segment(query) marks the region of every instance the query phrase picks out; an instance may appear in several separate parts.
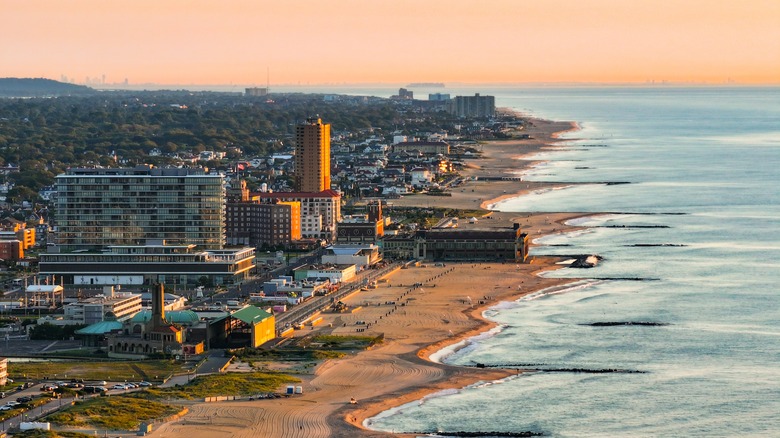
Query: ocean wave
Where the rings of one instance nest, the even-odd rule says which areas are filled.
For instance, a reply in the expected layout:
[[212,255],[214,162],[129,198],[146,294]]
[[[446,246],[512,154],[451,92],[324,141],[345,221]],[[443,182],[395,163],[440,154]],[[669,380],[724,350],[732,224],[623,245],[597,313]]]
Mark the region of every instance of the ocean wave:
[[524,302],[531,301],[549,296],[580,290],[594,286],[603,283],[605,280],[597,279],[585,279],[566,284],[549,287],[524,296],[518,299],[517,302]]
[[430,355],[428,359],[433,362],[438,363],[443,363],[444,360],[451,359],[454,354],[464,354],[474,350],[479,342],[493,337],[502,332],[507,326],[503,325],[499,325],[489,330],[450,345],[439,350]]
[[565,225],[570,226],[574,226],[578,227],[585,226],[594,226],[593,223],[602,224],[609,221],[614,220],[625,218],[634,215],[634,213],[627,213],[623,214],[619,213],[610,213],[606,214],[597,214],[575,218],[565,221]]
[[578,237],[596,232],[591,229],[580,229],[558,234],[551,234],[543,236],[533,239],[533,243],[537,245],[544,246],[557,246],[547,242],[556,242],[562,239],[569,239]]
[[504,378],[490,381],[484,381],[476,382],[472,384],[465,387],[464,389],[479,389],[499,384],[502,384],[525,376],[522,374],[516,374]]
[[373,423],[378,420],[382,420],[396,416],[403,415],[405,410],[414,408],[420,405],[419,400],[415,400],[396,407],[385,410],[372,417],[368,418],[363,421],[362,425],[368,429],[373,430],[382,430],[380,429],[376,429],[372,427]]
[[429,400],[446,396],[457,394],[462,390],[454,388],[449,388],[429,394],[423,397],[417,401],[417,406],[422,405]]

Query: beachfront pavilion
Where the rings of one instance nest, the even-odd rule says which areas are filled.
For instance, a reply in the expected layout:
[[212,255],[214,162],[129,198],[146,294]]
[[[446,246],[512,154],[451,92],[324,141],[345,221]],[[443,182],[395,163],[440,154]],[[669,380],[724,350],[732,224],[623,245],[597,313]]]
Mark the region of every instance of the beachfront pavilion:
[[517,223],[511,228],[470,228],[466,229],[454,228],[441,228],[419,231],[415,237],[415,250],[414,257],[421,260],[444,261],[501,261],[524,262],[528,256],[529,236],[521,231]]

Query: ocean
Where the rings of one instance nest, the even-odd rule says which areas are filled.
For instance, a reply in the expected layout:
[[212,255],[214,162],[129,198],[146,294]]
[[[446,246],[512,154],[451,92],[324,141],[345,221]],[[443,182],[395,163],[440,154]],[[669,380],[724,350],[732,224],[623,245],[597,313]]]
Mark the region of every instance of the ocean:
[[515,433],[528,431],[554,437],[739,436],[780,436],[780,421],[780,129],[780,87],[690,87],[652,86],[644,87],[552,87],[436,90],[453,94],[495,94],[497,106],[511,107],[542,118],[577,121],[582,129],[567,134],[565,144],[531,158],[540,163],[522,174],[526,180],[554,182],[562,187],[500,202],[494,209],[515,212],[573,212],[589,214],[571,222],[580,228],[573,232],[536,238],[532,255],[597,254],[604,259],[593,269],[562,268],[547,275],[573,279],[569,286],[545,291],[491,308],[485,315],[499,323],[497,330],[469,341],[466,347],[444,357],[444,362],[466,366],[484,365],[537,369],[505,380],[446,391],[391,410],[366,421],[370,428],[387,431],[424,433],[461,431]]

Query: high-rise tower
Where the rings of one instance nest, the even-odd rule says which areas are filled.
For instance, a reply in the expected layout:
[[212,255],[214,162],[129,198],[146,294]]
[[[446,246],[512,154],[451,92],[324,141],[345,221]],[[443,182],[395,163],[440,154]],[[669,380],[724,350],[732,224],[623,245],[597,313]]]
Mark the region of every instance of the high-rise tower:
[[151,166],[140,166],[133,168],[73,168],[56,177],[57,193],[57,243],[68,250],[88,250],[120,245],[145,245],[152,241],[164,241],[172,245],[194,244],[204,249],[222,249],[225,241],[225,196],[224,177],[216,173],[207,173],[200,169],[174,168],[155,168]]
[[297,192],[320,192],[330,189],[331,184],[330,167],[330,124],[323,124],[320,118],[310,118],[296,127],[295,181]]

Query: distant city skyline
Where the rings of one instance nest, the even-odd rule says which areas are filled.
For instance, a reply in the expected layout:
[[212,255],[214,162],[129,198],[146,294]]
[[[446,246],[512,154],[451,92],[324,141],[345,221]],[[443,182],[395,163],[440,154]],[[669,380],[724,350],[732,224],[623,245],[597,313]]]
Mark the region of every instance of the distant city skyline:
[[334,0],[314,4],[301,0],[235,1],[179,0],[164,1],[33,0],[3,4],[6,21],[0,30],[0,77],[40,77],[94,85],[121,84],[265,85],[270,70],[270,85],[365,84],[423,82],[468,83],[586,82],[609,83],[703,83],[780,84],[780,2],[774,0],[728,1],[682,0],[675,2],[628,2],[621,0],[495,0],[484,2],[453,0],[370,2],[359,0]]

